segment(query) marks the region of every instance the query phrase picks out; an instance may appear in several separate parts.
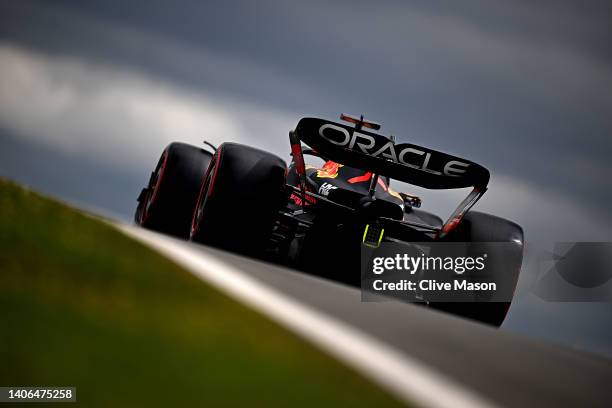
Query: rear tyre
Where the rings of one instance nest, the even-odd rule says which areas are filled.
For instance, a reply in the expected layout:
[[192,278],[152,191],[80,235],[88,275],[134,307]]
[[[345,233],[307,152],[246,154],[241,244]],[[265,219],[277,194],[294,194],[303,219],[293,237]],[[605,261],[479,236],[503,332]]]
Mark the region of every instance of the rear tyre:
[[253,256],[262,256],[268,243],[279,210],[286,200],[284,189],[287,169],[284,161],[275,155],[250,147],[233,143],[224,143],[218,149],[213,158],[202,183],[191,227],[190,240]]
[[[466,214],[461,223],[449,238],[449,240],[459,242],[491,243],[502,242],[512,243],[511,250],[505,247],[503,255],[505,260],[504,265],[492,272],[499,276],[503,275],[512,279],[499,279],[505,283],[513,285],[512,290],[516,287],[522,263],[524,238],[522,229],[519,225],[499,217],[474,211],[470,211]],[[482,301],[470,303],[465,302],[447,303],[433,303],[432,307],[498,327],[502,325],[512,302],[488,302]],[[485,251],[490,254],[501,249],[492,245]],[[483,245],[479,244],[478,249],[481,254],[483,250]]]
[[182,143],[171,143],[163,152],[146,188],[141,192],[135,218],[137,223],[146,228],[187,239],[189,234],[193,212],[196,204],[202,178],[207,169],[212,157],[211,153],[197,147]]

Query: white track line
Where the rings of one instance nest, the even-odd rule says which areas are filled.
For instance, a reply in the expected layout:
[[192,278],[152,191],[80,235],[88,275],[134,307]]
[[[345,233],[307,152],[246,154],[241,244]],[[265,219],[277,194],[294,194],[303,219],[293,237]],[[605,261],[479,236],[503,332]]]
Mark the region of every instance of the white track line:
[[143,229],[125,225],[119,225],[119,229],[128,235],[148,245],[187,269],[208,283],[263,314],[325,351],[409,404],[415,404],[426,407],[451,407],[455,408],[494,407],[494,404],[407,355],[375,338],[370,335],[316,310],[285,295],[240,271],[210,254],[206,255],[178,241]]

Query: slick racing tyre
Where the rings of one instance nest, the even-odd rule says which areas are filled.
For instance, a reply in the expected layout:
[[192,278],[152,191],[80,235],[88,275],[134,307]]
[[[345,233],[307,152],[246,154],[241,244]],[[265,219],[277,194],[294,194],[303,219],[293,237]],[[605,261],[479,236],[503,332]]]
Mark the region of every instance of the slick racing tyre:
[[[480,251],[484,251],[490,254],[502,250],[499,246],[485,244],[488,243],[510,243],[511,245],[503,250],[504,263],[493,271],[494,275],[505,277],[496,280],[506,282],[512,286],[512,292],[516,286],[521,268],[523,255],[523,246],[524,238],[522,228],[513,222],[491,215],[470,210],[466,215],[457,229],[449,237],[451,241],[482,243],[476,245]],[[491,302],[481,301],[479,302],[432,303],[431,307],[498,327],[502,325],[512,302]]]
[[195,207],[202,179],[207,169],[212,157],[211,153],[197,147],[182,143],[172,143],[164,150],[156,167],[150,178],[147,188],[143,189],[139,198],[139,204],[136,214],[136,222],[146,228],[187,239],[189,234],[193,212]]
[[224,143],[219,147],[212,160],[202,184],[192,222],[190,238],[194,241],[253,256],[262,256],[270,237],[276,217],[285,197],[284,188],[287,170],[285,162],[275,155],[250,147],[233,143]]

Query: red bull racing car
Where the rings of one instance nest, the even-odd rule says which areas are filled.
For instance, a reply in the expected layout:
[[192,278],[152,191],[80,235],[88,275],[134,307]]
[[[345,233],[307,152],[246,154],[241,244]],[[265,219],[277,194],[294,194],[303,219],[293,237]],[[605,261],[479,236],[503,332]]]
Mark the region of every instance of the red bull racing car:
[[[394,138],[375,133],[381,126],[363,118],[342,114],[342,123],[315,118],[303,118],[289,134],[292,160],[289,165],[272,153],[236,143],[223,143],[217,148],[209,144],[204,148],[181,143],[171,143],[163,152],[146,188],[140,192],[135,221],[144,227],[232,251],[276,261],[336,280],[358,285],[360,280],[359,266],[361,246],[377,247],[384,242],[511,242],[516,249],[507,258],[507,265],[501,273],[512,274],[511,280],[516,284],[522,261],[523,235],[521,227],[510,221],[491,215],[470,210],[487,190],[489,171],[476,163],[417,145],[396,142]],[[470,187],[471,191],[447,220],[421,209],[421,198],[402,192],[396,192],[391,186],[392,179],[429,189],[453,189]],[[510,302],[486,303],[438,303],[431,306],[495,325],[502,324]],[[308,166],[304,157],[315,157],[323,160],[323,166]]]

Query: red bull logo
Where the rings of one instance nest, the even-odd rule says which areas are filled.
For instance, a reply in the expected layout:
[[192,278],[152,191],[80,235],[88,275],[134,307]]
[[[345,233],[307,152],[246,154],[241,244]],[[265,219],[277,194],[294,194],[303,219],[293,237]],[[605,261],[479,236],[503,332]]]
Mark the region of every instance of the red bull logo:
[[343,167],[343,165],[332,161],[327,161],[321,169],[317,170],[317,174],[316,177],[321,178],[335,178],[338,176],[338,172],[340,167]]

